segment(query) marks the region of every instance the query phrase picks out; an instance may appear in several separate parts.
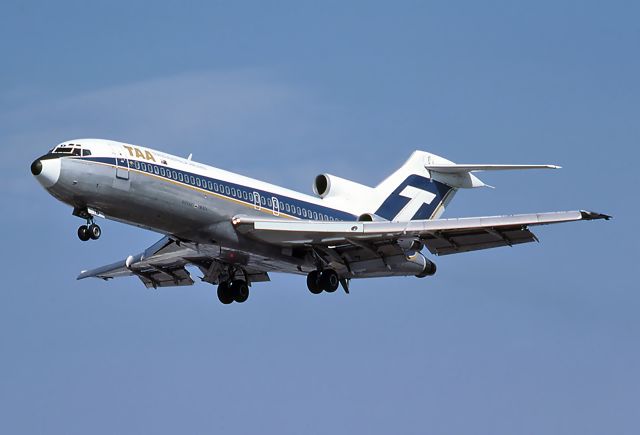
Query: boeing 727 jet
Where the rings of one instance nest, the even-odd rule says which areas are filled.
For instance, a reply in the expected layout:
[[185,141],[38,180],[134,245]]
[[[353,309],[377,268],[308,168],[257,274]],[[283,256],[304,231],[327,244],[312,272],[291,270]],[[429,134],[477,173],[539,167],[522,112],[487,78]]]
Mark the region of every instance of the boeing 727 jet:
[[415,151],[403,165],[374,188],[329,174],[317,175],[313,182],[314,197],[141,146],[96,139],[79,139],[61,143],[31,164],[31,172],[51,195],[73,208],[73,214],[87,222],[78,228],[78,237],[84,241],[100,239],[102,229],[94,222],[97,216],[148,229],[163,234],[162,239],[142,252],[113,264],[81,272],[78,279],[97,277],[105,280],[126,276],[137,276],[147,288],[193,285],[193,280],[186,266],[193,265],[202,272],[202,281],[216,285],[218,298],[224,304],[247,301],[251,285],[270,280],[270,273],[279,272],[305,275],[310,293],[333,292],[341,285],[348,294],[351,279],[393,276],[428,277],[436,272],[436,265],[422,253],[425,248],[433,255],[445,255],[537,241],[530,227],[571,221],[609,219],[607,215],[586,211],[574,211],[498,216],[441,219],[441,215],[458,190],[486,186],[474,173],[484,171],[559,168],[552,165],[509,165],[457,164],[425,151]]

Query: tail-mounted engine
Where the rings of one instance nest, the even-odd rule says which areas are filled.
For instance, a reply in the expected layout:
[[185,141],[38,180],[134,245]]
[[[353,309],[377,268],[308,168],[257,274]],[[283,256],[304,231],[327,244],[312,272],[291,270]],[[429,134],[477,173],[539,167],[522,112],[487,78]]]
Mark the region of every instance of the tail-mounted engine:
[[313,190],[315,194],[322,198],[331,198],[338,197],[352,200],[361,201],[374,193],[374,189],[359,183],[329,174],[321,174],[316,176],[313,183]]

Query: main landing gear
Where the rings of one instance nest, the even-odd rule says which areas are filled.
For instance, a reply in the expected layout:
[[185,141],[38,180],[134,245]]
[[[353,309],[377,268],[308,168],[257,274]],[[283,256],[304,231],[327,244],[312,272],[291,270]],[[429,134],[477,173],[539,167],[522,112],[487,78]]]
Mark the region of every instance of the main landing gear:
[[83,225],[79,227],[77,232],[78,236],[81,241],[96,240],[100,239],[101,233],[101,228],[97,224],[93,223],[93,220],[88,220],[87,225]]
[[230,304],[233,302],[243,303],[249,298],[249,287],[246,281],[239,279],[234,280],[221,282],[218,287],[217,292],[218,297],[221,303],[226,304]]
[[318,294],[324,291],[331,293],[336,291],[339,285],[340,281],[339,277],[336,271],[332,269],[325,269],[321,271],[313,271],[308,274],[307,279],[307,285],[310,292],[314,294]]

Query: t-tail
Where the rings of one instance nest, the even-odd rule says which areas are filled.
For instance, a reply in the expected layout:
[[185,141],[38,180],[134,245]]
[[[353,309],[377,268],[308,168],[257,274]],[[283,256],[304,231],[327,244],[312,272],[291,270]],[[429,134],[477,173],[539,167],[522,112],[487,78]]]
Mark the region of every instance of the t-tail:
[[402,221],[436,219],[441,216],[457,191],[462,188],[491,187],[482,182],[473,172],[484,171],[530,169],[558,169],[557,165],[511,165],[489,164],[456,164],[440,156],[423,151],[414,151],[406,162],[398,169],[374,188],[327,174],[320,175],[315,179],[314,191],[329,202],[338,202],[360,216],[360,220],[375,220]]

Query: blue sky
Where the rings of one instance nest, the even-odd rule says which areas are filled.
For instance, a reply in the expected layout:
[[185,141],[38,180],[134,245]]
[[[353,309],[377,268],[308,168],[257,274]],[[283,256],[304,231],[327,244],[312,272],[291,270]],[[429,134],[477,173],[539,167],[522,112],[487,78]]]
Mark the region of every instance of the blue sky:
[[[0,8],[0,130],[3,209],[0,224],[4,277],[0,292],[0,432],[81,434],[140,433],[315,433],[636,434],[639,426],[640,356],[640,297],[635,273],[638,238],[635,229],[638,146],[640,141],[640,23],[640,7],[632,1],[448,2],[109,2],[5,2]],[[461,163],[550,163],[564,166],[560,171],[489,174],[482,178],[498,188],[461,192],[446,213],[448,217],[588,208],[615,215],[615,221],[570,224],[537,229],[541,243],[435,259],[439,273],[431,279],[398,278],[353,282],[352,294],[310,295],[302,278],[274,275],[270,284],[255,286],[248,304],[221,306],[211,285],[149,291],[133,278],[109,282],[74,280],[79,270],[121,259],[155,242],[159,235],[104,221],[101,241],[83,244],[74,236],[79,220],[41,189],[28,171],[29,163],[59,141],[80,137],[112,138],[159,149],[308,192],[315,174],[327,172],[373,185],[403,162],[414,148],[431,151]]]

